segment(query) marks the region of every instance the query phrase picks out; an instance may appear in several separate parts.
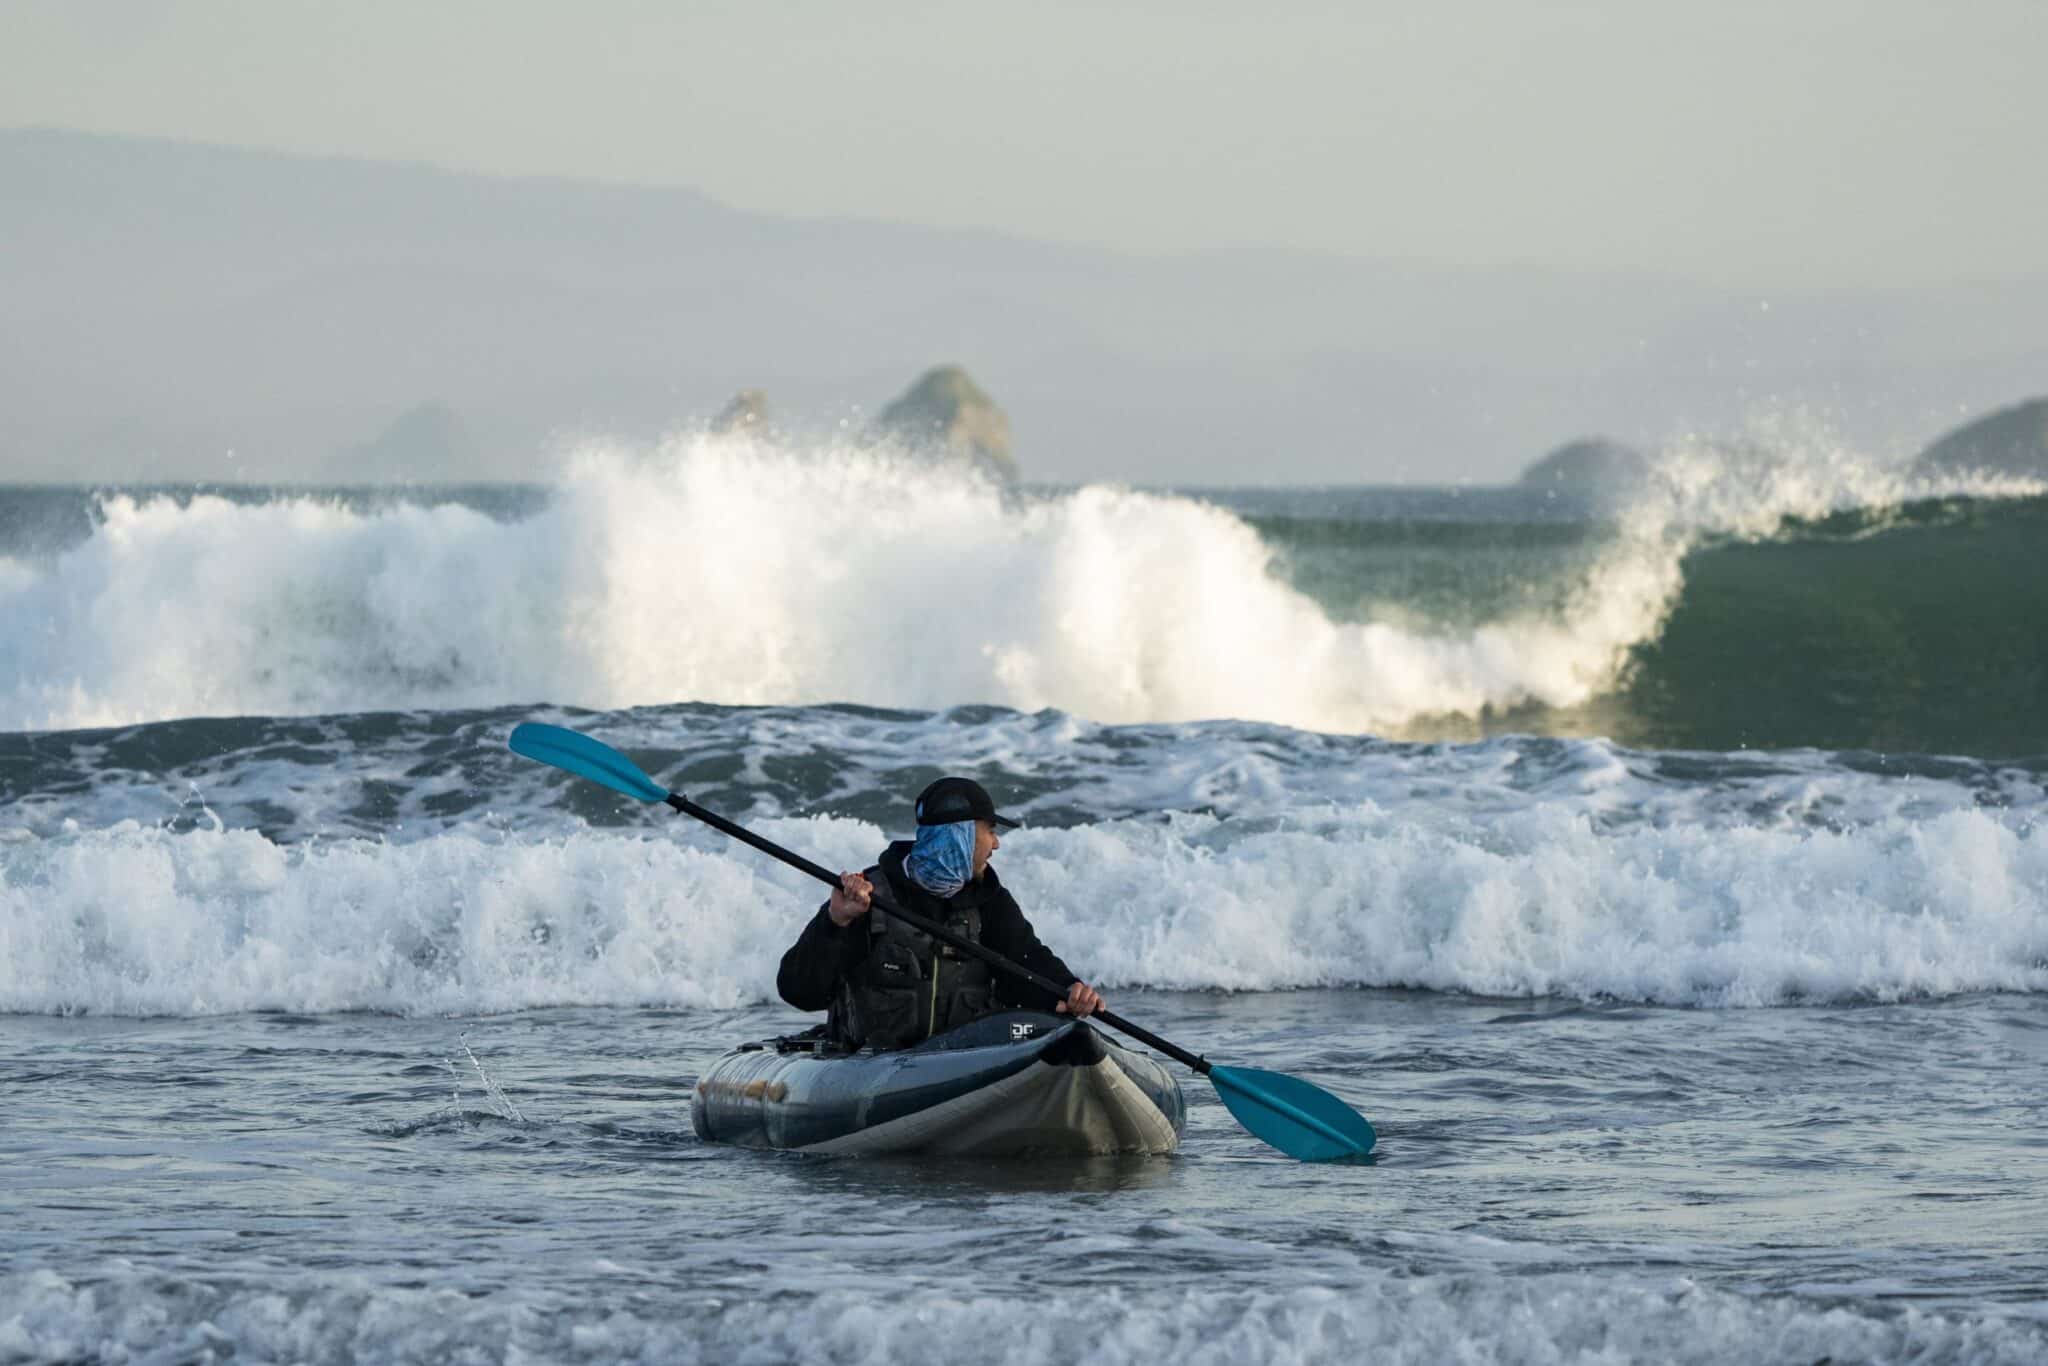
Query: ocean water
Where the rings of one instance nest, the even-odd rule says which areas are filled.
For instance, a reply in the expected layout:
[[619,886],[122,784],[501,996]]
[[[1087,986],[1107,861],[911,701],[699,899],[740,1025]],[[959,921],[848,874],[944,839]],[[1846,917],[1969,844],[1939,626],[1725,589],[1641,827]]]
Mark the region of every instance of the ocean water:
[[[1522,489],[1008,490],[867,454],[688,439],[651,451],[588,450],[549,487],[438,490],[0,489],[0,1360],[195,1361],[2041,1361],[2048,1347],[2048,493],[2008,482],[1919,483],[1820,444],[1669,453],[1647,486],[1600,497]],[[931,776],[969,771],[1028,821],[996,857],[1043,936],[1131,1017],[1220,1061],[1288,1070],[1345,1096],[1380,1128],[1374,1162],[1335,1168],[1293,1165],[1248,1137],[1192,1075],[1187,1143],[1173,1159],[982,1163],[826,1161],[698,1144],[686,1114],[694,1077],[728,1046],[806,1022],[773,999],[774,964],[818,897],[799,876],[704,829],[508,754],[510,727],[530,718],[574,726],[627,750],[662,781],[834,867],[869,861]]]

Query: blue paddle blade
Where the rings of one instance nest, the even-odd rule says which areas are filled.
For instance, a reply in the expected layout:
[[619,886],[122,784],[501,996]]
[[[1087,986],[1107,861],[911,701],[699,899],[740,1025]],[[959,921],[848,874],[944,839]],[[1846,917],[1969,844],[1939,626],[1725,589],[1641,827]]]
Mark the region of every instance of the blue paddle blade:
[[1222,1100],[1241,1124],[1256,1137],[1296,1159],[1313,1162],[1361,1157],[1371,1152],[1376,1142],[1375,1130],[1365,1118],[1336,1096],[1299,1078],[1260,1069],[1214,1066],[1207,1073]]
[[669,794],[621,752],[581,733],[541,723],[523,723],[513,728],[508,747],[517,754],[571,772],[621,793],[648,802],[664,802]]

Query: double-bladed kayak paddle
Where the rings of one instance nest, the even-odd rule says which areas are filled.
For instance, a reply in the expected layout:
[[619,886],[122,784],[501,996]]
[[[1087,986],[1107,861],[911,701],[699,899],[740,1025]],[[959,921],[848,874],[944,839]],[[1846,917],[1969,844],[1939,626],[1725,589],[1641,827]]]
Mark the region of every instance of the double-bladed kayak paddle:
[[[1364,1156],[1372,1151],[1377,1137],[1369,1121],[1335,1095],[1299,1078],[1266,1070],[1216,1065],[1102,1008],[1091,1016],[1208,1077],[1228,1109],[1247,1131],[1285,1154],[1303,1161],[1325,1161]],[[840,884],[838,875],[657,784],[619,750],[578,732],[542,723],[523,723],[514,728],[508,744],[514,753],[567,771],[641,801],[668,805],[834,888]],[[875,888],[872,906],[916,929],[1060,998],[1066,994],[1063,986],[946,927],[894,904],[882,887]]]

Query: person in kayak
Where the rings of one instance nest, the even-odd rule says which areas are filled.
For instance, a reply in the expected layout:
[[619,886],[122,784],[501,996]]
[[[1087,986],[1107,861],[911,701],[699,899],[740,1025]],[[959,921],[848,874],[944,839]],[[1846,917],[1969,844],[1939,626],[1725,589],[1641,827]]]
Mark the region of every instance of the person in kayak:
[[[916,839],[893,842],[864,874],[848,872],[781,960],[776,986],[784,1001],[801,1010],[828,1010],[828,1036],[849,1047],[901,1048],[1001,1008],[1049,1009],[1083,1018],[1104,1005],[1103,998],[1042,943],[988,861],[1000,844],[998,828],[1015,828],[1018,823],[997,813],[986,789],[966,777],[944,777],[929,785],[916,799]],[[878,881],[898,905],[960,933],[1066,987],[1063,999],[1007,975],[884,914],[871,914],[871,896]]]

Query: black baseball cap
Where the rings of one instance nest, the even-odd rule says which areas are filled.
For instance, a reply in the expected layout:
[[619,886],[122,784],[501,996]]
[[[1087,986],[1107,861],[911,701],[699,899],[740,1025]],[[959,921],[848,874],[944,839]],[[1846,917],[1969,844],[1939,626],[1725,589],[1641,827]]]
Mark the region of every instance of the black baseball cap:
[[965,777],[949,776],[934,781],[919,794],[915,808],[917,825],[924,826],[947,824],[968,820],[986,820],[1005,828],[1017,828],[1021,823],[996,813],[991,797],[979,783]]

